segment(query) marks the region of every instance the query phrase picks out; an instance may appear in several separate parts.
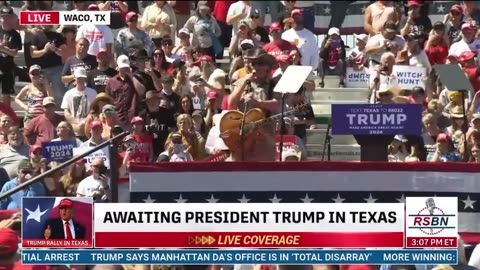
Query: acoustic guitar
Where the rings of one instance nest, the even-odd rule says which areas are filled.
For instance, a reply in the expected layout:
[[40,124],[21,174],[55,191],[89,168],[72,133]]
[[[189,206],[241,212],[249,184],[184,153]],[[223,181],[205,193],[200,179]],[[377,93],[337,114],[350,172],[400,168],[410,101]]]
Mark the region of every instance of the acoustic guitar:
[[[230,151],[234,152],[241,151],[242,147],[242,140],[241,129],[243,116],[243,112],[235,110],[234,111],[230,111],[224,114],[221,119],[219,124],[220,136],[224,141],[225,145],[229,147]],[[277,114],[267,118],[265,113],[262,109],[254,108],[246,112],[243,133],[244,138],[255,132],[259,131],[260,128],[269,124],[275,123],[279,120],[281,120],[282,114]],[[289,116],[306,108],[306,104],[300,104],[283,113],[283,117]]]

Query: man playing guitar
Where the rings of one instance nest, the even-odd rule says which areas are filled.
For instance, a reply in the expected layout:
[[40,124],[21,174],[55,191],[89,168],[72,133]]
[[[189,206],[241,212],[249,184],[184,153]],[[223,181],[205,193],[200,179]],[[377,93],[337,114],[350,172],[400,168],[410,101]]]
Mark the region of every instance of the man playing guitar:
[[[271,70],[276,64],[275,59],[262,49],[251,49],[246,52],[245,58],[249,59],[251,73],[245,77],[238,80],[234,85],[233,91],[228,98],[228,106],[230,110],[238,110],[245,113],[250,110],[256,108],[261,109],[267,118],[272,114],[278,112],[280,108],[279,97],[273,91],[275,84],[271,77]],[[229,161],[274,161],[276,149],[275,144],[275,124],[271,123],[263,126],[243,137],[242,146],[240,150],[230,149],[232,153]]]

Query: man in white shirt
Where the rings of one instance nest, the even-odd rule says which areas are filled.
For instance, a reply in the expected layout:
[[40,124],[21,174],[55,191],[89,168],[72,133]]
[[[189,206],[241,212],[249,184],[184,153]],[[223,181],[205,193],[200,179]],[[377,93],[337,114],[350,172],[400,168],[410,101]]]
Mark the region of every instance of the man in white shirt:
[[405,41],[402,36],[397,35],[397,27],[394,21],[390,20],[385,23],[383,28],[382,33],[372,36],[368,41],[365,50],[366,54],[370,57],[373,62],[369,65],[372,67],[380,63],[382,55],[386,52],[392,52],[394,55],[405,47]]
[[315,35],[309,30],[305,28],[304,23],[304,11],[300,9],[295,9],[291,12],[291,16],[295,22],[293,28],[286,31],[282,34],[282,39],[283,39],[292,43],[298,48],[301,54],[301,64],[305,66],[311,66],[313,70],[317,70],[319,66],[319,49]]
[[95,158],[91,164],[91,169],[92,175],[87,177],[80,182],[77,188],[77,197],[93,197],[96,202],[101,201],[107,201],[109,197],[109,183],[110,179],[106,175],[107,169],[104,164],[104,161],[100,158]]
[[304,19],[304,27],[312,32],[316,31],[315,30],[315,19],[314,6],[316,1],[296,1],[295,4],[295,8],[298,8],[303,10],[304,11],[303,15]]
[[449,56],[448,60],[451,62],[455,60],[464,52],[471,51],[477,54],[480,50],[480,39],[475,38],[476,33],[476,29],[475,25],[469,22],[463,24],[461,28],[462,32],[462,39],[459,41],[452,44],[449,50]]
[[76,82],[76,86],[65,93],[61,106],[64,111],[64,115],[67,120],[73,127],[76,136],[81,137],[85,137],[84,130],[84,124],[87,116],[89,112],[90,107],[92,103],[95,99],[97,92],[93,88],[86,87],[86,83],[87,73],[84,67],[77,67],[74,71],[74,75]]
[[[82,38],[86,38],[90,43],[88,51],[88,54],[96,56],[100,49],[106,49],[110,56],[113,56],[113,46],[114,40],[113,33],[109,26],[104,25],[84,24],[78,28],[76,37],[76,41]],[[99,11],[97,6],[97,10],[95,10],[89,6],[89,10],[95,11]],[[113,60],[113,57],[109,58]]]

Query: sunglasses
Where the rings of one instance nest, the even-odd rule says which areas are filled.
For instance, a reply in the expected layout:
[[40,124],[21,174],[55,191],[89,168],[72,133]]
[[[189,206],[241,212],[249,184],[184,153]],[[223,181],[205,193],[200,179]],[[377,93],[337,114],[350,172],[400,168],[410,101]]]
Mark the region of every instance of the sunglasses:
[[19,171],[23,174],[30,174],[33,172],[30,170],[26,169],[22,169]]
[[105,109],[103,113],[106,114],[115,114],[116,112],[116,111],[111,109],[107,109],[106,111]]
[[266,66],[267,64],[268,63],[257,61],[253,62],[250,64],[253,66]]
[[33,76],[40,76],[41,74],[41,72],[38,72],[37,71],[29,73]]
[[173,44],[173,42],[171,41],[165,41],[167,42],[162,42],[162,45],[167,46],[172,46]]
[[161,53],[154,53],[153,56],[156,57],[163,56],[163,54]]

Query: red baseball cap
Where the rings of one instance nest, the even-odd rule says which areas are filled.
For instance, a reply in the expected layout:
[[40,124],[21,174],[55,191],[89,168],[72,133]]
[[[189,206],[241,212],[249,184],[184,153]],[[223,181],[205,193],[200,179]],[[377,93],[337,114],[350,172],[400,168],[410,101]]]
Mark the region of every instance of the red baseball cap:
[[62,199],[59,204],[59,208],[73,208],[73,201],[69,199]]
[[457,5],[453,5],[450,10],[450,12],[454,11],[462,14],[463,12],[463,7],[461,5],[455,4]]
[[466,30],[469,31],[473,31],[475,30],[475,26],[474,24],[470,22],[465,22],[467,23],[462,24],[461,29],[462,31]]
[[132,118],[131,123],[131,124],[140,123],[138,122],[144,123],[144,119],[142,117],[136,116]]
[[42,147],[39,145],[32,145],[30,148],[30,153],[33,153],[38,150],[42,150]]
[[295,15],[299,15],[303,16],[304,14],[304,10],[302,9],[294,9],[293,11],[292,9],[291,16],[292,17]]
[[97,55],[97,57],[101,54],[103,54],[101,53],[107,54],[108,51],[104,48],[100,48],[102,49],[99,49],[96,55]]
[[270,25],[269,29],[269,33],[271,33],[275,31],[281,31],[282,29],[282,25],[278,22],[274,22]]
[[445,133],[441,133],[437,135],[437,142],[442,141],[446,141],[446,142],[450,141],[450,137]]
[[100,121],[96,120],[94,122],[93,120],[90,124],[90,128],[92,129],[98,127],[103,127],[103,125]]
[[208,100],[216,100],[218,97],[218,93],[214,91],[209,91],[207,95]]
[[18,248],[19,238],[17,233],[13,230],[9,228],[1,228],[0,231],[0,255],[15,253],[16,252]]
[[421,6],[424,4],[420,1],[412,0],[407,2],[407,6],[411,7],[412,6]]
[[473,58],[477,55],[474,52],[470,51],[466,51],[464,52],[459,56],[458,60],[461,62],[469,61],[470,60],[475,59]]
[[99,9],[98,5],[94,4],[90,4],[87,9],[91,11],[99,11]]
[[138,19],[138,14],[134,12],[130,11],[132,12],[128,12],[125,17],[125,19],[128,23],[133,17],[137,17]]
[[197,65],[198,65],[202,62],[206,61],[208,62],[212,62],[212,63],[214,62],[211,56],[207,55],[203,55],[192,64]]

